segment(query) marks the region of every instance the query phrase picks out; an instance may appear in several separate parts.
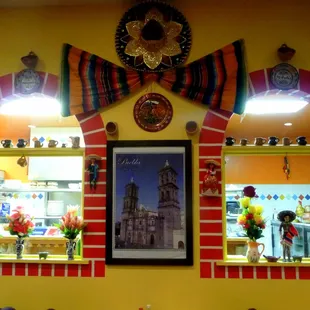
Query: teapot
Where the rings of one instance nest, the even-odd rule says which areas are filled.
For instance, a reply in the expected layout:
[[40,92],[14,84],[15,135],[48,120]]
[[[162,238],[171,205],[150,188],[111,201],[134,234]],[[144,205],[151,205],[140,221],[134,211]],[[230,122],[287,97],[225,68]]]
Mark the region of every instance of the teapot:
[[68,137],[71,139],[72,143],[72,148],[79,148],[80,146],[80,137],[78,136],[70,136],[72,137]]
[[22,156],[17,160],[17,164],[21,166],[22,167],[26,167],[27,165],[27,161],[25,156],[24,155]]
[[24,139],[18,139],[18,142],[16,146],[19,148],[24,148],[28,143],[29,142]]

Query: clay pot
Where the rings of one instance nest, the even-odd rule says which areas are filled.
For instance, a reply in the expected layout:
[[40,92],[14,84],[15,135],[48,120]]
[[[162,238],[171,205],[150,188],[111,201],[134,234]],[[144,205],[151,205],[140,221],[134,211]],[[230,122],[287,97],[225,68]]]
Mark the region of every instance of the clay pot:
[[187,134],[192,135],[196,134],[197,133],[199,128],[198,129],[198,124],[194,121],[190,121],[186,123],[186,130]]
[[288,61],[292,59],[296,52],[295,50],[289,47],[285,44],[281,44],[283,45],[278,49],[278,56],[281,61]]
[[118,128],[117,123],[113,122],[109,122],[107,123],[105,128],[107,133],[110,135],[116,135],[118,131]]

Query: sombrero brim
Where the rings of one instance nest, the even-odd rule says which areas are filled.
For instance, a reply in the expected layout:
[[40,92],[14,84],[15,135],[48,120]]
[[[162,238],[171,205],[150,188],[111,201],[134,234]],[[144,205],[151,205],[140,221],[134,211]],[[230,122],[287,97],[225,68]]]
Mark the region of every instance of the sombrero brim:
[[86,156],[86,160],[96,159],[97,160],[101,160],[101,157],[99,155],[95,154],[91,154]]
[[207,160],[206,159],[205,164],[214,164],[216,166],[221,166],[221,165],[218,161],[212,160]]
[[290,222],[294,221],[296,217],[296,215],[293,211],[285,210],[280,212],[279,213],[277,217],[279,221],[283,222],[285,217],[288,216],[290,217]]

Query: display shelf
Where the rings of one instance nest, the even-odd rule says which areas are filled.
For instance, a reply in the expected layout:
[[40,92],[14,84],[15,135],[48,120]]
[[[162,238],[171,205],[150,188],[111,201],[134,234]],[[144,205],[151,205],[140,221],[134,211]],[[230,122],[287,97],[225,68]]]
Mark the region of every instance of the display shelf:
[[16,255],[0,255],[0,264],[5,263],[12,263],[16,264],[21,263],[26,264],[24,263],[31,264],[61,264],[80,265],[84,265],[89,264],[89,260],[80,258],[76,258],[73,260],[68,260],[66,256],[61,257],[57,256],[45,259],[41,259],[41,261],[38,257],[38,255],[34,256],[35,255],[27,255],[22,259],[16,259]]
[[254,155],[258,154],[273,155],[284,154],[309,155],[310,153],[310,145],[303,146],[295,145],[288,146],[284,146],[280,144],[276,146],[263,145],[263,146],[250,145],[246,146],[224,146],[223,145],[222,150],[224,154],[235,155]]
[[217,260],[216,265],[221,266],[235,266],[242,267],[240,266],[250,267],[248,266],[255,267],[265,267],[263,266],[270,267],[310,267],[310,261],[302,261],[301,263],[293,262],[278,262],[272,263],[262,259],[260,262],[256,263],[250,263],[245,260],[236,260],[218,261]]
[[27,148],[0,148],[0,156],[19,156],[23,155],[27,157],[30,156],[83,156],[85,152],[85,148],[80,148],[76,149],[70,148],[62,148],[58,147],[54,148],[29,148],[25,147]]
[[81,193],[82,191],[81,189],[77,189],[61,188],[49,188],[41,187],[43,188],[37,187],[33,187],[29,188],[20,188],[12,189],[4,188],[0,188],[0,192],[77,192]]

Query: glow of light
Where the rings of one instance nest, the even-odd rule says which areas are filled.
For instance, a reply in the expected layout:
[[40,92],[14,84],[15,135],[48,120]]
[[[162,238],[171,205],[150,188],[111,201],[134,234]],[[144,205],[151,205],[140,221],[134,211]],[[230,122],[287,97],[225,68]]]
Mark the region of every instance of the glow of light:
[[291,123],[287,122],[289,123],[284,123],[284,126],[292,126],[292,123]]
[[260,96],[262,97],[253,98],[247,101],[245,111],[246,114],[282,114],[295,113],[304,108],[308,103],[307,101],[300,99],[295,98],[291,96]]
[[28,125],[29,128],[36,128],[36,126],[34,125]]
[[14,97],[9,100],[2,100],[0,104],[0,114],[6,115],[21,116],[53,116],[60,115],[61,108],[58,100],[57,99],[44,96],[28,96],[23,97]]

